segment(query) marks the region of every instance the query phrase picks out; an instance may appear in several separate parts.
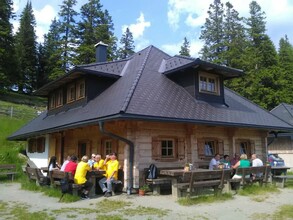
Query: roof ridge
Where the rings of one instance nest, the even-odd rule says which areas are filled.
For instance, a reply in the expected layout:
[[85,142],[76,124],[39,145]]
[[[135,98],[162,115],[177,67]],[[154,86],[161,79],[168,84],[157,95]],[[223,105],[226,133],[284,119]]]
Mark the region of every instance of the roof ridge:
[[132,96],[133,96],[135,89],[141,76],[145,66],[148,58],[150,54],[150,52],[153,47],[154,46],[149,46],[147,53],[145,57],[141,66],[141,69],[139,70],[137,75],[133,82],[133,83],[128,93],[124,102],[120,111],[125,112],[128,106]]

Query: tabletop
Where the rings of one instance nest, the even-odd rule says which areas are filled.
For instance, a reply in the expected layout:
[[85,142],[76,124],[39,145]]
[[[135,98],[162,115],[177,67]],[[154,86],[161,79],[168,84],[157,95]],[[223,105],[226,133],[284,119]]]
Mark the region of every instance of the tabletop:
[[195,169],[190,171],[186,171],[183,169],[168,169],[164,170],[161,170],[160,173],[162,175],[175,176],[173,177],[181,176],[186,173],[189,173],[203,171],[211,171],[211,172],[214,170],[202,169]]

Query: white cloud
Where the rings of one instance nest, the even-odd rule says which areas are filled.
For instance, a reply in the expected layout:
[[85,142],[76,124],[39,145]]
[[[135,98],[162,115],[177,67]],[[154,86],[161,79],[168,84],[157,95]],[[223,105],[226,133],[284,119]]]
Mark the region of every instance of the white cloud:
[[37,25],[36,30],[36,34],[38,38],[37,42],[43,42],[44,39],[43,38],[44,34],[48,33],[52,21],[56,16],[57,18],[57,13],[52,6],[48,5],[46,5],[40,10],[33,9],[36,20]]
[[123,25],[122,28],[122,32],[124,33],[127,27],[128,27],[131,32],[133,36],[134,41],[135,40],[142,37],[146,28],[151,26],[151,22],[147,21],[145,21],[144,15],[141,11],[140,16],[136,21],[136,23],[128,25]]
[[169,0],[168,3],[168,11],[167,15],[169,24],[175,31],[179,26],[180,20],[184,19],[186,25],[194,27],[201,26],[204,21],[208,7],[211,2],[205,0],[205,1],[183,0]]
[[[182,45],[183,45],[183,41],[173,44],[165,44],[161,46],[161,49],[167,53],[172,56],[177,55],[178,55]],[[199,57],[198,51],[199,52],[203,45],[204,44],[200,41],[198,41],[195,39],[190,41],[190,53],[191,57],[197,58],[198,57]]]

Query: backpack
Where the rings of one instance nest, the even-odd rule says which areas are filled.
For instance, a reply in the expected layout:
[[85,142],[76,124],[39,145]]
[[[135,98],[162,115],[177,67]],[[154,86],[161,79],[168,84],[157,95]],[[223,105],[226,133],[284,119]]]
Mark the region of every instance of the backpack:
[[66,177],[60,180],[61,191],[63,193],[61,194],[70,193],[71,195],[72,191],[72,185],[71,181],[69,181],[68,175],[66,172]]
[[158,167],[157,169],[156,165],[152,164],[149,166],[149,168],[147,172],[147,176],[146,174],[147,179],[156,179],[158,176]]

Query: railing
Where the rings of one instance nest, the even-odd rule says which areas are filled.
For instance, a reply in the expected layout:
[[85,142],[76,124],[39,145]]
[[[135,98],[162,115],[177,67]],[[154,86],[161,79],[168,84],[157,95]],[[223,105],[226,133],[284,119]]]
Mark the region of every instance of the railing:
[[34,112],[21,110],[13,107],[13,106],[8,107],[4,106],[0,106],[0,115],[10,116],[10,118],[33,118],[40,114],[42,112],[37,110]]

